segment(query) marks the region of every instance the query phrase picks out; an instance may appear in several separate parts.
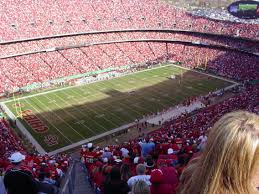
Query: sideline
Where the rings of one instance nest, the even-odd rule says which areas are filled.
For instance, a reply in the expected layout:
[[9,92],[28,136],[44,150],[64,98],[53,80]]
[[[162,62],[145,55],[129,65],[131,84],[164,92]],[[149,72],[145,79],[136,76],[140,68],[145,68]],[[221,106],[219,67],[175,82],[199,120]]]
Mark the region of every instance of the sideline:
[[201,74],[211,77],[213,77],[221,80],[235,84],[239,84],[239,83],[229,79],[217,76],[218,75],[214,75],[207,73],[195,70],[190,68],[184,67],[177,65],[176,65],[172,63],[171,65],[177,67],[187,70]]

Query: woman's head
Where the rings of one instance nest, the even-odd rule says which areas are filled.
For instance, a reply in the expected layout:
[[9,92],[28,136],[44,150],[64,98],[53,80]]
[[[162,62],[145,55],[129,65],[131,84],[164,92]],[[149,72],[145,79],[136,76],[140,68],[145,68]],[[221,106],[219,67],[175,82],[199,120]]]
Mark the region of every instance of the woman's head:
[[230,113],[222,117],[214,126],[210,131],[207,143],[204,151],[200,157],[192,162],[184,173],[182,178],[185,179],[185,176],[189,176],[189,180],[186,180],[180,192],[188,194],[191,193],[206,193],[210,194],[219,193],[232,193],[230,194],[252,193],[253,188],[255,188],[252,184],[252,180],[259,162],[259,118],[257,115],[242,111]]
[[127,181],[131,176],[130,168],[128,164],[122,164],[120,171],[122,180],[126,180]]
[[132,188],[132,192],[130,193],[135,194],[150,194],[150,188],[148,184],[144,181],[142,180],[138,180],[140,181],[136,181],[133,186]]
[[112,166],[104,165],[102,168],[102,174],[105,176],[109,174],[111,172]]
[[117,167],[112,167],[110,174],[110,180],[113,181],[120,181],[121,179],[120,169]]

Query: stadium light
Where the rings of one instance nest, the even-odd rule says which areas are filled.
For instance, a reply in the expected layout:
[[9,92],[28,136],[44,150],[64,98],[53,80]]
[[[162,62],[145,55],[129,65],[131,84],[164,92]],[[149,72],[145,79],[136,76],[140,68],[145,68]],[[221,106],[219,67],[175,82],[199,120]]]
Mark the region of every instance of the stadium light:
[[51,47],[53,48],[46,49],[46,52],[51,52],[56,51],[56,47]]

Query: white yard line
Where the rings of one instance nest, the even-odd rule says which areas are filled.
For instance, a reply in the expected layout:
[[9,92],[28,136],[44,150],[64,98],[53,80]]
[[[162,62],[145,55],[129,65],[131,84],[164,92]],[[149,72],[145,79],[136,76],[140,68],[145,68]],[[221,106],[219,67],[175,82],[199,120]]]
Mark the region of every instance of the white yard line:
[[[119,83],[123,86],[124,84],[125,87],[123,88],[129,88],[127,87],[132,85],[125,82],[124,82]],[[151,111],[147,109],[142,106],[138,107],[144,110],[148,113]],[[127,107],[132,110],[133,110],[133,111],[138,113],[139,114],[143,116],[143,114],[136,111],[130,107]],[[164,106],[162,107],[167,106],[162,103],[158,103],[161,107],[161,104]],[[152,95],[152,97],[156,98],[157,97]],[[138,98],[142,100],[140,101],[144,101],[140,98],[142,97]],[[124,105],[120,103],[121,105],[126,106]],[[124,99],[127,100],[128,102],[128,99]],[[138,81],[140,81],[139,78]],[[160,94],[159,91],[158,93]]]
[[[110,120],[107,120],[104,116],[103,120],[104,119],[110,123],[117,127],[118,125]],[[75,90],[75,91],[73,89],[71,90],[75,92],[73,93],[75,93],[80,96],[83,97],[85,96],[83,96]],[[94,111],[96,110],[89,108],[89,110],[95,113],[96,114],[98,113]],[[100,109],[102,109],[104,108],[98,105],[95,106],[100,107]],[[126,121],[122,120],[118,117],[116,118],[120,119],[123,123],[124,122]],[[83,91],[80,87],[79,90],[83,92]],[[112,112],[109,113],[112,114]],[[114,115],[116,116],[117,115],[113,114]],[[94,91],[93,88],[92,90]]]
[[[127,106],[128,109],[131,109],[133,111],[136,112],[138,115],[142,115],[143,116],[143,114],[142,113],[140,113],[139,112],[131,108],[130,106]],[[119,103],[120,105],[125,107],[126,105],[124,105],[123,103],[120,103],[120,102],[116,102]],[[146,111],[149,112],[149,110],[142,107],[139,107],[145,110]],[[125,82],[122,82],[121,85],[123,85],[123,83],[125,83]],[[128,86],[126,84],[124,84],[125,86]],[[127,100],[129,102],[128,99],[124,99]],[[136,118],[134,118],[134,121]],[[107,86],[104,84],[105,86]],[[127,88],[127,87],[126,87]]]
[[86,143],[91,142],[93,141],[101,138],[112,134],[123,130],[133,126],[134,124],[135,126],[135,122],[131,122],[133,123],[130,123],[126,125],[124,125],[115,129],[107,131],[101,134],[94,136],[90,138],[86,139],[80,141],[69,145],[58,149],[48,153],[48,155],[54,155],[71,149],[77,147]]
[[[68,126],[77,134],[81,137],[84,138],[84,136],[83,136],[79,133],[69,124],[62,118],[58,115],[55,113],[54,114]],[[35,98],[38,102],[44,106],[44,104],[39,100],[37,99],[39,98]],[[47,106],[46,106],[49,111],[53,113],[53,111]],[[48,96],[47,98],[49,99]]]
[[[160,97],[162,95],[160,90],[154,89],[154,87],[152,88],[154,92],[154,93],[158,94]],[[157,103],[161,106],[162,104],[162,108],[163,107],[168,105],[162,103],[161,101],[160,103]],[[144,81],[142,82],[152,83],[153,85],[153,82],[149,81],[146,79],[141,81]],[[157,98],[157,96],[151,95],[151,92],[149,95],[155,98],[156,100]],[[175,100],[175,98],[169,96],[167,97],[173,100]],[[165,100],[169,103],[171,103],[171,101],[166,99],[163,100]],[[135,75],[134,77],[136,77]]]
[[[192,90],[193,91],[198,91],[196,92],[200,93],[205,91],[202,89],[197,88],[193,87]],[[182,81],[189,84],[190,83],[192,82],[189,82],[187,79],[186,81]],[[146,73],[152,75],[152,72],[148,72]],[[156,91],[159,93],[157,94],[161,94],[157,91],[162,91],[158,89],[159,90],[153,90]],[[209,87],[201,86],[204,88],[208,88]],[[178,84],[181,85],[178,87],[182,87],[182,84]],[[207,74],[205,75],[209,76],[211,75]],[[196,73],[198,72],[194,71],[192,71]],[[144,82],[146,81],[147,82],[145,79]],[[210,87],[209,89],[211,90]],[[176,98],[171,98],[174,99]],[[225,79],[224,81],[226,81]]]
[[[75,109],[71,104],[67,102],[62,98],[58,95],[54,93],[55,97],[56,96],[68,105],[78,112],[79,112],[87,117],[85,113],[83,112],[79,109]],[[93,121],[97,123],[97,125],[98,125],[104,129],[105,131],[106,129],[104,127],[97,122],[92,119],[93,118],[88,117],[89,118]],[[93,133],[96,134],[94,131],[87,126],[83,124],[83,125]],[[66,95],[68,95],[64,92],[62,92]],[[77,118],[75,116],[72,117]],[[69,114],[71,115],[70,112]],[[72,91],[71,89],[70,91]]]
[[[163,91],[157,90],[153,88],[154,93],[159,94],[157,95],[161,96],[161,92]],[[165,107],[168,105],[162,103],[162,100],[161,102],[155,102],[160,105],[158,106]],[[170,103],[176,99],[168,96],[171,100],[172,98],[172,101],[166,99],[167,102]],[[143,80],[145,82],[154,84],[153,83],[153,82],[147,80]],[[150,92],[149,95],[156,99],[157,99],[157,96],[153,95],[152,96]],[[150,111],[141,106],[141,108],[145,110],[149,113]],[[128,86],[126,85],[130,86],[130,84],[123,84],[126,86]],[[133,77],[137,78],[134,74]],[[122,84],[126,82],[124,82],[120,84],[124,85]],[[143,101],[142,99],[141,101]]]
[[[161,95],[161,93],[162,91],[153,88],[154,93],[159,94],[157,95]],[[165,100],[169,103],[170,103],[175,100],[175,98],[168,96],[172,101],[165,99],[163,100]],[[168,105],[161,103],[163,102],[157,102],[157,105],[158,103],[161,107],[165,107]],[[199,91],[199,93],[204,90],[194,88],[191,90]],[[154,82],[147,80],[149,79],[142,80],[145,82],[154,84],[152,83]],[[135,74],[131,76],[133,76],[133,77],[137,78],[136,74]],[[147,72],[146,72],[147,74],[154,75],[154,74]],[[151,95],[152,97],[157,98],[157,96]],[[122,82],[121,84],[123,85]],[[125,83],[124,85],[126,85]],[[128,83],[127,85],[129,85]]]
[[[50,122],[49,123],[48,119],[45,119],[47,122],[48,123],[53,127],[67,140],[71,143],[74,141],[71,141],[68,137],[63,134],[65,133],[63,133],[54,125]],[[27,103],[35,110],[37,110],[35,111],[42,116],[41,117],[45,118],[44,117],[41,114],[39,110],[29,102],[25,99],[26,103]]]
[[[72,105],[65,100],[61,97],[55,93],[54,94],[55,96],[65,103],[71,108],[73,108],[73,110],[77,110],[78,113],[78,109],[76,109],[72,106],[74,105]],[[63,110],[72,117],[77,120],[79,119],[68,111],[66,111],[66,108],[62,108],[62,110]],[[88,126],[83,123],[81,124],[94,134],[97,134],[92,130],[88,127]],[[57,103],[54,104],[58,105],[60,107]]]
[[[104,117],[103,118],[103,119],[115,126],[117,127],[118,125],[115,123],[109,120]],[[85,98],[85,96],[83,96],[75,90],[76,91],[72,90],[71,91],[80,96],[83,98]],[[89,109],[90,111],[98,115],[98,114],[94,109],[90,108]],[[95,121],[91,118],[94,122],[101,126],[102,126],[103,130],[104,128],[106,132],[107,131],[104,127],[97,122]],[[102,107],[97,105],[95,106],[100,107],[101,110],[102,108]],[[79,90],[83,92],[83,91],[80,87]],[[88,89],[90,89],[89,87]]]

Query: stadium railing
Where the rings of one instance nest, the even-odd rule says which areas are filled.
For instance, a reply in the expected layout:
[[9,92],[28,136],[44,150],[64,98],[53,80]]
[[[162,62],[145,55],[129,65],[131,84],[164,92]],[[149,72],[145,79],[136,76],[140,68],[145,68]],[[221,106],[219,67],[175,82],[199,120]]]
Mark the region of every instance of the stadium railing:
[[73,194],[75,186],[75,167],[76,161],[73,161],[66,178],[65,182],[63,186],[60,190],[59,194]]

